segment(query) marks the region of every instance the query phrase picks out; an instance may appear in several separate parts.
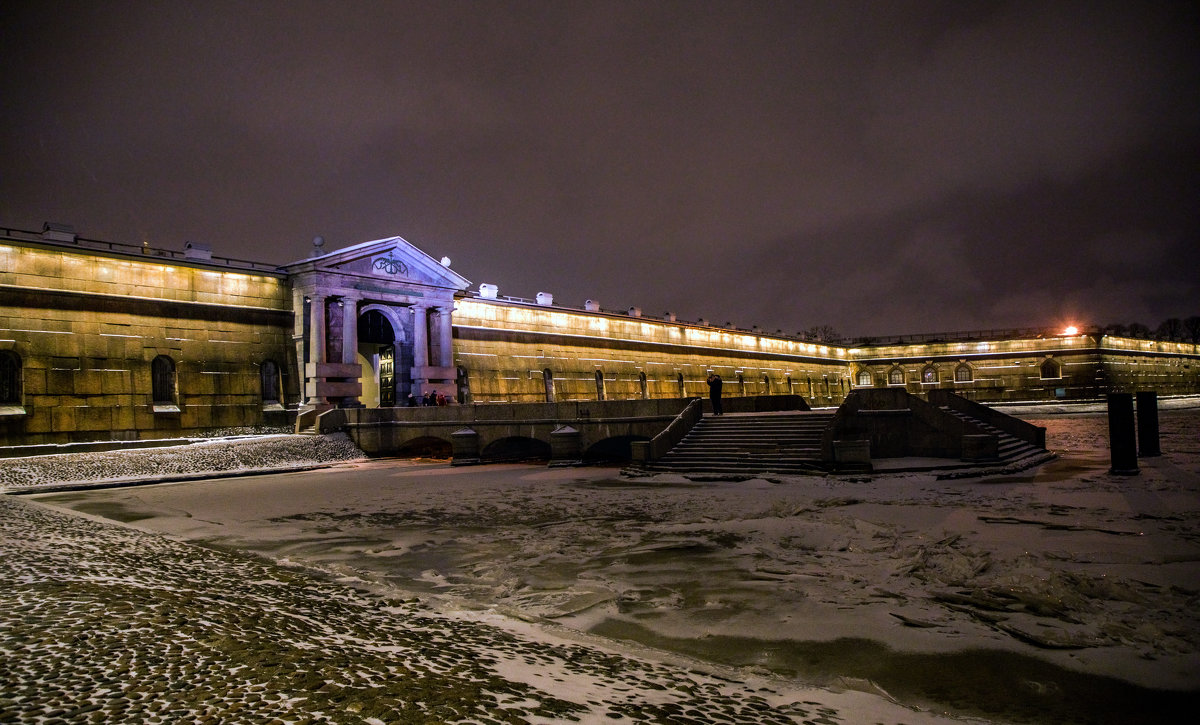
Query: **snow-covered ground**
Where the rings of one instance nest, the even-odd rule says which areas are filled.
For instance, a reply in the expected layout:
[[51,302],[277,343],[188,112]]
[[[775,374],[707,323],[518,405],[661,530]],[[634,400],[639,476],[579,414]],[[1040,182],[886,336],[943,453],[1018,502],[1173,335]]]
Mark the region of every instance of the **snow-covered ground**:
[[[39,500],[209,545],[246,551],[329,573],[389,597],[419,595],[445,616],[501,624],[535,640],[578,632],[734,667],[737,678],[778,677],[810,698],[851,687],[871,693],[853,705],[839,700],[828,722],[925,722],[935,711],[999,722],[1171,722],[1172,709],[1200,703],[1200,409],[1162,410],[1162,457],[1143,459],[1138,477],[1108,474],[1107,419],[1101,415],[1044,415],[1030,407],[1021,415],[1048,429],[1048,444],[1061,458],[1032,470],[1008,476],[940,481],[933,475],[790,477],[732,482],[693,481],[677,476],[624,479],[613,469],[553,469],[513,465],[455,468],[439,463],[387,460],[356,461],[321,470],[182,484],[54,494]],[[925,712],[871,710],[889,703],[881,693]]]
[[157,448],[131,449],[100,452],[75,452],[14,458],[0,458],[0,492],[10,489],[117,485],[152,480],[194,479],[251,472],[300,470],[330,463],[360,458],[364,455],[345,434],[322,436],[275,434],[218,438],[184,439],[181,444]]

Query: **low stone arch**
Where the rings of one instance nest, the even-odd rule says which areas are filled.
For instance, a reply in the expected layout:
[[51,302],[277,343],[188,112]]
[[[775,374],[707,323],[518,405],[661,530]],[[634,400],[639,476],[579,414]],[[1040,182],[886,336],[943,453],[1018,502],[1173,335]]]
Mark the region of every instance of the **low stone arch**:
[[612,462],[627,462],[632,460],[632,452],[631,443],[638,441],[649,441],[649,437],[636,435],[627,435],[623,436],[615,436],[603,439],[589,446],[582,456],[583,461],[589,463]]
[[509,436],[489,442],[480,452],[481,459],[492,461],[500,461],[549,460],[551,456],[551,447],[549,443],[534,438],[521,436]]
[[417,457],[441,459],[448,459],[452,457],[452,445],[449,440],[435,436],[422,436],[407,441],[397,448],[395,455],[402,457]]

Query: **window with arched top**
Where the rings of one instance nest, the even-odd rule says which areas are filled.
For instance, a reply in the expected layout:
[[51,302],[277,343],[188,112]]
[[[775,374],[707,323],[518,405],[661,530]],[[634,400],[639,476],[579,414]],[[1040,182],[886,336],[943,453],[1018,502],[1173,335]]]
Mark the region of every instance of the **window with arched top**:
[[903,385],[905,382],[903,368],[895,367],[890,370],[888,374],[888,381],[889,385]]
[[176,405],[176,367],[174,362],[169,356],[159,355],[151,362],[152,386],[152,402],[156,405]]
[[280,404],[281,394],[279,367],[274,361],[269,359],[264,361],[260,367],[260,384],[262,401],[263,405]]
[[973,379],[973,372],[970,366],[965,363],[962,363],[955,368],[954,378],[956,382],[971,382]]
[[20,357],[11,350],[0,351],[0,405],[22,405],[22,366]]
[[935,384],[939,381],[936,367],[932,365],[928,365],[922,369],[922,384]]
[[857,375],[857,385],[867,387],[871,386],[873,384],[871,371],[862,368]]
[[1061,378],[1061,367],[1058,362],[1051,358],[1047,358],[1041,365],[1040,374],[1041,379],[1057,379]]
[[602,370],[597,369],[595,373],[596,395],[598,401],[605,401],[605,382]]

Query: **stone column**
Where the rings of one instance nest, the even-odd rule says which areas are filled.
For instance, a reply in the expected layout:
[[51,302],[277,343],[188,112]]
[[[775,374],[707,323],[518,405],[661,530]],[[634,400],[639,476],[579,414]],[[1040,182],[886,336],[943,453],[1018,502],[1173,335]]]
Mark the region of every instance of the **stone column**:
[[315,294],[310,296],[310,307],[308,359],[304,361],[302,378],[306,401],[305,406],[314,407],[328,402],[315,394],[316,373],[315,366],[325,361],[325,332],[326,298]]
[[417,305],[412,308],[414,313],[413,330],[412,394],[419,398],[427,391],[428,384],[427,369],[429,364],[428,319],[428,309],[424,306]]
[[422,368],[429,365],[428,322],[428,308],[419,305],[413,307],[414,317],[413,329],[414,333],[413,348],[413,367]]
[[310,299],[310,325],[309,358],[306,362],[311,363],[318,363],[325,362],[326,338],[325,316],[326,312],[326,298],[322,296],[312,295]]
[[438,365],[445,367],[453,367],[452,340],[452,314],[453,304],[440,309],[438,321],[439,325],[439,338]]
[[357,299],[343,297],[343,328],[342,363],[357,364],[357,350],[358,346],[357,327]]

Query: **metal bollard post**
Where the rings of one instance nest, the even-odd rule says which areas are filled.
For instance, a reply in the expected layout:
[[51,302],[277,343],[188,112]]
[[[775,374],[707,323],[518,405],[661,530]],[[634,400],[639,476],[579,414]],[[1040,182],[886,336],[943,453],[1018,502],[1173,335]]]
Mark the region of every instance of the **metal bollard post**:
[[1108,401],[1108,410],[1111,462],[1110,473],[1122,475],[1134,475],[1139,473],[1137,455],[1133,395],[1128,393],[1109,393],[1107,397]]
[[1144,457],[1161,456],[1159,429],[1157,395],[1155,391],[1136,392],[1136,410],[1139,456]]

